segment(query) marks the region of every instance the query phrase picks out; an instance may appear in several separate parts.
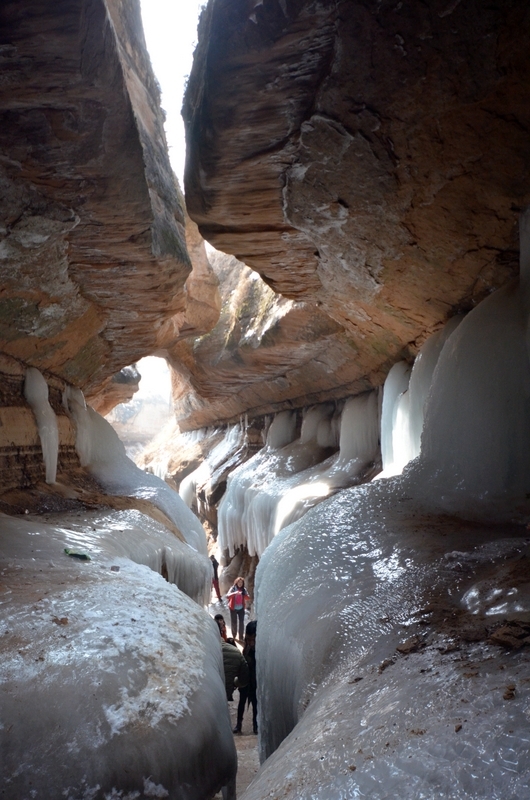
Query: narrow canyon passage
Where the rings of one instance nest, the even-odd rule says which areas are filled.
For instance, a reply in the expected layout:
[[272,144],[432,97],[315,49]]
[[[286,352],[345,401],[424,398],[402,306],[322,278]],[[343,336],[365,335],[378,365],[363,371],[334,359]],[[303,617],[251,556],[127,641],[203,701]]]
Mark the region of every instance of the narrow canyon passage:
[[[193,62],[182,68],[180,30],[198,3],[140,6],[140,0],[33,0],[29,5],[7,0],[0,5],[0,791],[4,800],[238,800],[448,800],[530,800],[530,766],[530,210],[530,10],[525,0],[405,3],[381,0],[207,0],[200,11]],[[238,691],[227,701],[228,661],[236,657],[243,691],[253,655],[238,641],[227,654],[214,614],[221,612],[231,635],[231,610],[216,601],[212,555],[216,559],[221,597],[242,577],[256,622],[257,737],[249,707],[236,734]],[[151,36],[153,18],[161,22],[172,60],[161,81],[162,43],[145,44],[142,10]],[[187,146],[182,180],[171,133],[175,106],[181,107]]]

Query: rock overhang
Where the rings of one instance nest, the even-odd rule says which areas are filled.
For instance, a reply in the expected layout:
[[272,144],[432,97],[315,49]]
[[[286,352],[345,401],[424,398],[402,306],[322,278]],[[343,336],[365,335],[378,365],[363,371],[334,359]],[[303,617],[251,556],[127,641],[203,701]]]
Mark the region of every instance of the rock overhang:
[[[488,5],[433,2],[419,8],[388,2],[276,2],[226,4],[211,0],[202,15],[197,49],[184,106],[188,145],[185,185],[188,209],[204,237],[220,250],[234,254],[258,273],[274,290],[331,317],[342,329],[326,347],[331,364],[335,348],[349,348],[350,364],[338,372],[335,386],[379,385],[390,365],[404,355],[414,355],[423,340],[453,313],[468,310],[516,274],[518,264],[517,217],[530,198],[528,175],[530,151],[527,134],[530,124],[526,94],[530,63],[525,43],[530,22],[526,4],[518,1]],[[280,402],[301,401],[308,387],[293,381]],[[322,387],[312,367],[315,378],[315,397]]]

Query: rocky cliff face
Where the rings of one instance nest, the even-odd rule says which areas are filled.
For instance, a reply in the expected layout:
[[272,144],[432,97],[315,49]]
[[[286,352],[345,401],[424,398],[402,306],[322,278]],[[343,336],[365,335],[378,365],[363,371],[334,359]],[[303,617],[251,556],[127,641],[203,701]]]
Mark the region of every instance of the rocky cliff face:
[[179,334],[173,318],[185,308],[184,284],[191,267],[184,243],[184,220],[181,198],[169,164],[156,85],[145,50],[138,4],[126,5],[116,0],[79,0],[73,3],[32,2],[30,9],[15,2],[4,2],[0,11],[2,82],[0,90],[0,136],[2,197],[0,211],[1,254],[0,351],[26,364],[32,364],[92,393],[121,368],[173,340]]
[[[433,1],[419,6],[392,2],[327,2],[311,0],[224,3],[211,0],[202,16],[195,60],[185,104],[189,149],[185,181],[188,209],[203,235],[218,249],[235,254],[285,297],[317,307],[320,319],[331,318],[337,324],[325,349],[329,372],[312,371],[311,391],[317,394],[333,381],[339,394],[346,383],[353,394],[362,386],[377,385],[397,356],[410,354],[437,325],[457,310],[468,309],[514,274],[517,267],[516,217],[519,208],[529,202],[530,120],[527,96],[530,62],[527,45],[529,22],[528,5],[520,0],[493,3]],[[308,383],[292,381],[275,395],[279,400],[298,402]],[[253,406],[270,401],[266,394],[249,402]],[[349,359],[340,360],[340,350],[348,349]]]
[[[0,404],[6,408],[0,473],[4,487],[42,477],[42,462],[33,419],[23,397],[25,367],[38,367],[56,393],[51,400],[55,411],[66,422],[60,394],[66,383],[82,388],[93,405],[104,412],[134,392],[137,382],[119,371],[147,354],[165,349],[183,335],[204,333],[217,319],[216,283],[206,259],[199,259],[200,242],[193,247],[197,269],[193,272],[185,241],[185,217],[182,197],[169,163],[157,86],[145,48],[138,2],[124,4],[119,0],[80,0],[53,3],[37,0],[29,5],[7,1],[0,8],[0,303]],[[60,429],[61,449],[75,459],[72,438]],[[22,448],[26,466],[13,469],[12,456]]]
[[174,398],[176,413],[182,430],[199,428],[221,422],[234,422],[245,412],[251,419],[287,406],[301,406],[362,391],[366,386],[355,378],[358,371],[354,362],[355,352],[339,324],[310,304],[288,299],[274,293],[257,274],[233,257],[215,251],[209,258],[220,287],[221,311],[219,322],[204,336],[180,340],[169,350],[170,362],[174,370]]

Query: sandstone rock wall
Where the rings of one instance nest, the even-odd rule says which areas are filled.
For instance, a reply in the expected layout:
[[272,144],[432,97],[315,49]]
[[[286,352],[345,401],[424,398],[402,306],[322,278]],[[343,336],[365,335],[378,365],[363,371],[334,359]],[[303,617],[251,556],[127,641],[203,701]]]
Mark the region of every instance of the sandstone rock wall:
[[[338,395],[352,393],[380,383],[392,362],[415,352],[426,336],[455,311],[467,310],[517,273],[517,214],[530,201],[530,107],[526,99],[530,68],[528,4],[520,0],[488,3],[433,0],[420,5],[376,0],[305,0],[226,3],[210,0],[201,20],[198,44],[184,108],[187,127],[188,153],[185,182],[188,209],[206,240],[256,270],[276,292],[314,308],[313,318],[331,319],[323,360],[329,371],[312,369],[312,391],[319,400],[332,382]],[[303,405],[303,394],[311,391],[307,379],[293,380],[279,364],[268,377],[279,405]],[[185,358],[191,381],[215,405],[202,373],[214,360],[201,343],[195,348],[196,366]],[[250,377],[238,390],[248,408],[270,408],[270,395]],[[235,409],[230,397],[225,403],[225,418]],[[198,414],[189,409],[191,425]],[[217,404],[210,419],[222,412]]]
[[184,284],[191,268],[185,245],[182,199],[169,164],[158,91],[144,45],[138,2],[124,3],[119,0],[75,0],[69,3],[34,0],[28,5],[9,0],[0,7],[0,59],[3,78],[0,88],[0,282],[0,352],[51,373],[93,394],[118,370],[176,338],[174,317],[185,310]]

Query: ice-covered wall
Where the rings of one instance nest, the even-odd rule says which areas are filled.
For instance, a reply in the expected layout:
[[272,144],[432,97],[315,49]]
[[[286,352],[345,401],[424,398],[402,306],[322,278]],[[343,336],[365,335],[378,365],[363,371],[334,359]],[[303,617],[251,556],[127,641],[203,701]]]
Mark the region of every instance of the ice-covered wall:
[[407,362],[401,361],[395,364],[389,372],[384,385],[381,426],[381,446],[383,469],[378,478],[401,474],[405,466],[420,454],[421,436],[423,430],[425,406],[430,390],[435,368],[445,343],[461,322],[461,316],[455,316],[449,320],[441,330],[429,337],[420,350],[411,369]]
[[201,510],[201,491],[206,495],[210,494],[215,483],[215,478],[217,470],[238,451],[242,448],[245,438],[244,426],[239,423],[228,427],[222,440],[208,454],[199,467],[183,479],[179,488],[179,495],[190,509],[196,504],[200,513]]
[[48,399],[48,386],[42,374],[38,369],[31,367],[27,369],[24,387],[24,395],[34,413],[41,443],[47,483],[53,484],[56,480],[59,443],[59,437],[57,419]]
[[[530,772],[526,638],[530,632],[528,493],[530,489],[530,370],[526,338],[528,316],[524,294],[515,282],[488,298],[454,328],[427,344],[417,365],[418,409],[426,406],[420,455],[400,475],[345,490],[309,511],[300,521],[282,530],[263,553],[257,573],[258,661],[261,754],[271,756],[244,799],[253,800],[281,792],[283,798],[415,798],[525,798]],[[406,367],[395,368],[394,406],[407,382]]]
[[[299,438],[285,445],[285,441],[293,435],[294,413],[284,412],[274,419],[268,434],[266,447],[252,459],[234,471],[229,477],[226,493],[219,506],[219,544],[222,549],[227,548],[232,555],[239,546],[247,546],[250,555],[261,555],[277,533],[286,525],[299,518],[311,507],[344,486],[355,484],[363,472],[376,459],[378,447],[378,409],[377,394],[372,392],[347,400],[340,418],[340,436],[338,436],[339,421],[331,404],[324,404],[310,408],[305,412]],[[338,446],[340,451],[329,456]]]
[[[183,554],[175,546],[175,536],[137,512],[107,512],[90,515],[59,515],[48,524],[37,518],[14,519],[0,514],[0,550],[2,635],[0,639],[2,788],[6,799],[66,797],[72,800],[154,797],[202,800],[232,781],[236,767],[236,756],[227,708],[218,631],[206,612],[158,572],[164,560],[173,579],[180,580]],[[183,544],[189,552],[187,567],[202,557]],[[91,557],[87,561],[67,555],[65,549]]]
[[[525,797],[530,762],[527,713],[530,694],[527,679],[528,656],[523,650],[511,653],[488,638],[505,617],[504,604],[510,602],[511,619],[527,619],[530,603],[528,588],[529,542],[526,530],[460,524],[437,515],[419,518],[417,504],[410,500],[400,477],[347,490],[309,512],[299,523],[281,532],[265,553],[258,568],[258,671],[261,755],[272,756],[244,800],[257,800],[281,791],[284,798],[318,797],[326,800],[368,796],[372,798],[512,798]],[[471,611],[467,599],[471,593],[482,598]],[[528,624],[517,635],[527,636]]]

